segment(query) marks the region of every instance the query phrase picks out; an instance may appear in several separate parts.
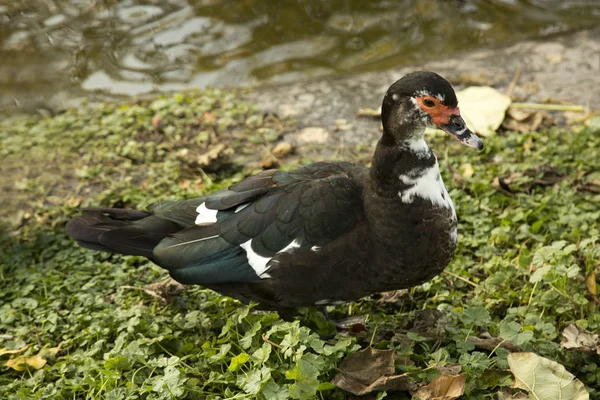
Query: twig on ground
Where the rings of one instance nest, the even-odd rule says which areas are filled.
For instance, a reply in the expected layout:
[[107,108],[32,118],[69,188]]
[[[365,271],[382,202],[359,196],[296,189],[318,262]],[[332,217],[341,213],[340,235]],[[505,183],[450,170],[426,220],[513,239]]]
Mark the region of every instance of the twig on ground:
[[269,344],[279,349],[283,348],[282,347],[276,343],[267,338],[266,338],[264,334],[262,334],[261,337],[264,342]]
[[161,300],[162,302],[166,303],[167,301],[166,299],[155,292],[151,290],[140,287],[125,285],[123,286],[119,286],[119,289],[128,289],[139,290],[143,291],[149,295],[156,298]]
[[552,104],[530,103],[512,103],[508,108],[526,108],[543,110],[554,111],[559,111],[582,112],[586,112],[585,107],[579,105],[559,104]]
[[505,94],[510,97],[516,85],[521,73],[522,69],[522,64],[519,64],[509,85]]
[[445,270],[442,272],[449,275],[466,283],[474,287],[478,287],[479,286],[475,283],[471,281],[456,274],[446,270]]

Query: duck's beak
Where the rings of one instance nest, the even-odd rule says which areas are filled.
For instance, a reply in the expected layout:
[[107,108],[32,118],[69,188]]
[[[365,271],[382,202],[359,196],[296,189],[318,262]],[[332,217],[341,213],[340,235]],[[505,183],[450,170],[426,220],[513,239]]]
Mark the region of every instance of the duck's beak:
[[467,146],[476,148],[479,150],[483,150],[483,143],[481,139],[467,127],[466,123],[460,115],[451,115],[449,119],[447,124],[440,124],[439,128],[447,133],[456,139],[462,144]]

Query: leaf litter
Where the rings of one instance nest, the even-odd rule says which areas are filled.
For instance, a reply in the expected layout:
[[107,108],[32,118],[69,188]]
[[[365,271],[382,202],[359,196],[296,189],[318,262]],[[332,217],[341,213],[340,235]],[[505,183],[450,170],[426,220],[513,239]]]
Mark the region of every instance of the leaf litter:
[[339,368],[339,372],[333,380],[333,384],[338,387],[359,396],[375,391],[401,390],[406,391],[415,389],[415,385],[408,376],[396,374],[394,364],[395,350],[379,350],[369,347],[352,354],[345,358],[342,362]]

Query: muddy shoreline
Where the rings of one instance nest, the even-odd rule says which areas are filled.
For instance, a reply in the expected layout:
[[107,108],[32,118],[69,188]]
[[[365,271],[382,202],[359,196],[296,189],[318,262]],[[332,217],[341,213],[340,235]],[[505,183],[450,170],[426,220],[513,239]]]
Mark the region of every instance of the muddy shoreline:
[[[600,91],[600,29],[592,29],[550,39],[525,41],[501,48],[479,50],[458,54],[452,58],[428,62],[421,65],[411,65],[385,71],[367,73],[335,78],[328,78],[283,85],[259,87],[245,95],[245,99],[258,105],[261,109],[296,119],[301,130],[287,134],[285,139],[299,146],[311,144],[342,147],[347,145],[370,144],[380,135],[376,119],[357,117],[357,111],[361,108],[377,108],[388,86],[407,72],[419,69],[436,71],[450,80],[458,89],[471,85],[489,85],[505,92],[518,69],[520,73],[512,94],[513,100],[532,102],[561,102],[579,104],[597,112],[600,108],[596,99]],[[552,116],[559,120],[564,119],[564,113],[556,112]],[[316,128],[308,136],[301,128]]]

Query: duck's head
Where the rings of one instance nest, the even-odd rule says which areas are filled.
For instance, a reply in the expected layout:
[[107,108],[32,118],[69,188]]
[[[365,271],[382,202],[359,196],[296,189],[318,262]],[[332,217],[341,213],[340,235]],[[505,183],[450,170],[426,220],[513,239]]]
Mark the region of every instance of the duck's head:
[[385,135],[390,135],[397,143],[408,143],[422,139],[425,128],[437,128],[444,131],[464,145],[476,148],[480,150],[484,147],[481,139],[468,128],[460,114],[456,95],[450,83],[438,74],[432,72],[418,71],[406,75],[394,83],[388,90],[383,100],[382,109],[382,121]]

